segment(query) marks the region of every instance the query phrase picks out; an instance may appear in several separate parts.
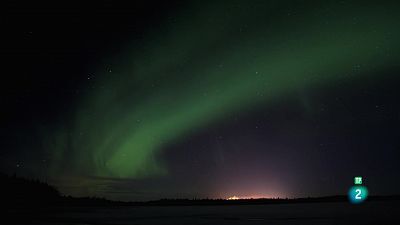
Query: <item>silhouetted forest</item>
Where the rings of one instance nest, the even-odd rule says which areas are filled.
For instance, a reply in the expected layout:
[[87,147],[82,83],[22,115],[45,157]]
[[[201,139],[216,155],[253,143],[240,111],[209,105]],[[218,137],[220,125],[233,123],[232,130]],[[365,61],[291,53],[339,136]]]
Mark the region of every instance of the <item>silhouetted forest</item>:
[[[167,224],[177,224],[182,218],[199,221],[222,221],[232,218],[244,224],[248,219],[249,210],[258,208],[265,209],[275,209],[265,205],[270,204],[292,204],[302,203],[313,204],[311,208],[302,204],[298,204],[298,207],[306,207],[306,217],[301,213],[301,218],[315,218],[314,214],[320,215],[318,209],[322,205],[312,203],[335,202],[343,202],[343,204],[330,204],[323,206],[329,208],[346,207],[352,212],[345,196],[335,196],[312,198],[283,199],[279,198],[269,199],[242,199],[236,200],[214,199],[166,199],[144,202],[124,202],[112,201],[102,198],[93,197],[77,198],[63,195],[54,187],[44,182],[0,174],[0,180],[2,187],[1,205],[5,210],[5,215],[1,217],[2,224],[16,224],[20,225],[33,224],[128,224],[139,221],[145,224],[151,224],[155,221],[172,221]],[[378,215],[367,212],[363,213],[378,221],[376,224],[387,224],[395,217],[390,214],[386,215],[386,207],[389,212],[396,202],[386,202]],[[300,217],[296,213],[298,208],[285,205],[276,208],[284,211],[272,216],[272,220],[279,218],[286,220]],[[389,196],[379,197],[373,196],[366,201],[393,200],[400,200],[399,196]],[[222,207],[225,205],[253,205],[252,208],[244,207],[240,215],[236,215],[235,207]],[[200,206],[198,207],[189,207],[181,212],[182,207],[172,207],[167,211],[172,214],[165,215],[160,208],[171,206]],[[269,218],[270,214],[256,214],[261,218]],[[349,219],[360,215],[358,211]],[[210,208],[206,206],[222,206]],[[335,210],[332,216],[337,216]]]
[[2,194],[2,202],[9,205],[20,206],[35,204],[46,204],[55,202],[60,199],[61,196],[58,190],[52,186],[38,180],[30,180],[14,176],[9,176],[4,174],[0,174],[0,177],[2,189],[1,196]]
[[[156,206],[179,205],[235,205],[258,204],[274,204],[297,203],[309,203],[332,202],[342,202],[347,201],[347,197],[343,195],[322,197],[296,198],[292,199],[284,198],[254,199],[224,200],[226,199],[162,199],[154,201],[140,202],[132,202],[112,201],[104,198],[92,197],[87,197],[79,198],[61,195],[59,191],[54,187],[38,180],[31,180],[19,177],[0,174],[0,178],[2,185],[2,204],[4,204],[10,208],[32,208],[37,207],[66,206],[88,206],[93,207],[100,206]],[[368,198],[368,201],[390,200],[400,200],[400,196],[396,195],[397,196],[372,196]]]
[[2,204],[10,208],[28,208],[56,206],[95,206],[114,205],[118,203],[118,202],[107,200],[103,198],[91,197],[78,198],[69,196],[64,196],[53,186],[38,180],[33,180],[15,176],[16,175],[11,176],[0,173],[0,179],[2,186],[2,190],[1,194]]

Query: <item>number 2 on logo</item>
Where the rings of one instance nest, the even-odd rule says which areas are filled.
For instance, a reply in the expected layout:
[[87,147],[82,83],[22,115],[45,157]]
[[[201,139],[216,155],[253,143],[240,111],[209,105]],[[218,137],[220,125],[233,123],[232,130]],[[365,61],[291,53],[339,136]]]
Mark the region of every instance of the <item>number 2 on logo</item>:
[[357,189],[355,190],[357,194],[355,195],[355,199],[361,199],[361,190],[359,189]]

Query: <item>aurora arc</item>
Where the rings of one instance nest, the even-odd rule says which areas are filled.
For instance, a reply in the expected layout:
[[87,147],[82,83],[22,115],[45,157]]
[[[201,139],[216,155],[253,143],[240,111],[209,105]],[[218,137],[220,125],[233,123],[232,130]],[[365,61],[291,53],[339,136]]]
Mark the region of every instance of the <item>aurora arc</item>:
[[[240,112],[260,104],[267,104],[284,95],[294,95],[299,89],[325,85],[347,79],[361,79],[364,71],[378,70],[383,67],[392,65],[399,51],[396,47],[400,34],[396,21],[400,21],[396,12],[383,12],[379,7],[359,6],[356,12],[346,7],[330,5],[336,13],[333,17],[318,10],[311,10],[298,21],[295,16],[286,19],[285,6],[273,3],[257,8],[214,3],[207,6],[193,5],[173,22],[166,22],[162,29],[148,32],[143,40],[139,40],[124,48],[122,55],[112,57],[109,72],[102,65],[96,73],[96,79],[89,84],[96,87],[85,92],[85,96],[75,109],[70,123],[56,131],[50,147],[54,155],[53,167],[56,171],[66,151],[73,156],[69,166],[90,175],[126,178],[138,178],[168,174],[167,170],[156,156],[163,147],[213,122],[230,116],[232,112]],[[270,20],[269,14],[274,14],[274,19]]]

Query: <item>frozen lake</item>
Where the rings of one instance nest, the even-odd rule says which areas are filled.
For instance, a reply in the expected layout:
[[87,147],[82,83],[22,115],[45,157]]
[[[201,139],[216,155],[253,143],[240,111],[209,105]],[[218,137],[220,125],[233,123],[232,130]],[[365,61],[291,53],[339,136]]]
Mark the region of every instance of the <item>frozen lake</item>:
[[263,205],[244,205],[222,206],[153,206],[102,208],[68,208],[60,210],[56,213],[44,216],[38,216],[34,219],[24,222],[24,224],[72,224],[76,225],[91,224],[105,225],[112,224],[134,225],[161,224],[216,224],[220,225],[231,224],[249,224],[294,225],[298,224],[307,225],[316,224],[321,225],[330,224],[334,225],[379,224],[400,224],[399,216],[400,211],[396,201],[390,202],[367,202],[361,205],[352,205],[348,203],[309,203],[287,204]]

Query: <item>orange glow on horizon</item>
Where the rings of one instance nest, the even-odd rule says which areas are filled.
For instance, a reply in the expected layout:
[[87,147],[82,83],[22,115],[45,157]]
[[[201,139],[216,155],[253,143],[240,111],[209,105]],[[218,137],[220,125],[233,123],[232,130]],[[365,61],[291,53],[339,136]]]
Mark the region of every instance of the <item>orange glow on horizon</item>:
[[236,196],[231,196],[233,197],[229,197],[225,200],[239,200],[240,198]]
[[249,199],[265,199],[270,197],[258,195],[252,196],[234,196],[236,195],[226,198],[226,200],[239,200],[244,199],[242,200]]

